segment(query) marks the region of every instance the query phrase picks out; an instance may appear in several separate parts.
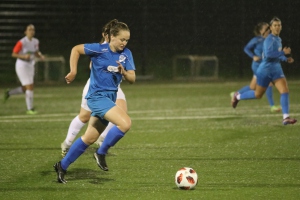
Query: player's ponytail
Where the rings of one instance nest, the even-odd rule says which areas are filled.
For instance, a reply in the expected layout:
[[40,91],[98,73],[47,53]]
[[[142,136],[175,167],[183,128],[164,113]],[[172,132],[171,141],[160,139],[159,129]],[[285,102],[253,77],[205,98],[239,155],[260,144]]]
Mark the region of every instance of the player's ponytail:
[[[118,20],[116,19],[114,19],[108,22],[108,23],[103,26],[102,31],[102,35],[104,36],[108,35],[109,41],[110,39],[110,31],[111,27],[118,23]],[[102,43],[106,40],[105,39],[103,36],[100,42],[101,43]]]

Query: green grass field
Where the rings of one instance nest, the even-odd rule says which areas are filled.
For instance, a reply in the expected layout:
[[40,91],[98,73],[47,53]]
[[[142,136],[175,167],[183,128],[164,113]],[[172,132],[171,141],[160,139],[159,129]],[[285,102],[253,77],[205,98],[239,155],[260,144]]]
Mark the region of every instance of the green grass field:
[[[231,108],[229,93],[243,86],[248,82],[227,82],[209,83],[199,82],[194,83],[138,83],[131,85],[123,83],[122,87],[128,102],[129,113],[133,122],[132,128],[120,142],[110,150],[111,155],[107,156],[107,161],[110,171],[106,172],[99,170],[92,156],[97,147],[93,145],[74,163],[69,167],[66,178],[69,182],[65,185],[57,183],[53,164],[61,159],[60,143],[64,140],[70,122],[79,110],[84,83],[60,87],[50,86],[36,86],[35,95],[35,105],[40,114],[33,116],[25,115],[24,95],[11,97],[6,104],[0,104],[0,199],[129,199],[154,200],[177,199],[272,199],[300,199],[300,123],[283,127],[281,113],[271,113],[266,98],[240,102],[236,110]],[[194,168],[198,174],[199,182],[195,190],[187,191],[177,189],[174,181],[175,171],[185,166]],[[300,81],[290,81],[290,113],[292,117],[300,119]],[[279,93],[274,89],[274,98],[277,105],[279,104]]]

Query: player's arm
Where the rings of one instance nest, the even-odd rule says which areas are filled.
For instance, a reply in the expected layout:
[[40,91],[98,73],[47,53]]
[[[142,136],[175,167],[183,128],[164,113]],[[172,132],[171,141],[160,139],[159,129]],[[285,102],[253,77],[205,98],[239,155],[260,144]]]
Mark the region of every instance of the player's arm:
[[265,40],[265,44],[264,44],[267,48],[263,49],[266,51],[264,51],[264,55],[268,58],[278,58],[282,61],[287,61],[287,59],[285,55],[290,53],[290,48],[287,49],[286,46],[282,51],[278,51],[277,48],[274,47],[274,41],[270,40]]
[[255,46],[256,40],[255,42],[254,38],[250,40],[244,48],[244,52],[251,58],[253,58],[255,56],[253,52],[253,50]]
[[18,41],[14,47],[13,49],[12,56],[13,58],[17,58],[25,60],[30,60],[30,54],[19,54],[19,53],[22,49],[22,42],[20,41]]
[[125,69],[122,64],[118,61],[117,62],[119,71],[123,76],[125,80],[132,84],[133,83],[135,82],[136,78],[135,71],[133,70],[125,70]]
[[36,53],[35,51],[35,56],[43,60],[44,59],[44,55],[39,51],[37,51]]
[[81,45],[74,46],[71,51],[70,60],[70,71],[65,78],[67,83],[69,84],[70,83],[74,80],[77,73],[77,67],[79,58],[81,54],[85,54],[84,48],[84,44],[79,44]]

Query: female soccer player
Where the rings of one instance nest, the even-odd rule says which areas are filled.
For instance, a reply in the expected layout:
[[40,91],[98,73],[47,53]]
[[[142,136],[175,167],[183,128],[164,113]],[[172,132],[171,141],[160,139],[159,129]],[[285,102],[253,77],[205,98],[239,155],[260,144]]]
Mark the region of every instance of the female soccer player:
[[[269,24],[265,22],[260,22],[255,26],[254,31],[255,37],[250,40],[244,48],[244,52],[251,58],[253,59],[251,68],[252,68],[253,73],[253,77],[250,83],[250,85],[245,86],[239,90],[237,91],[240,95],[241,94],[250,90],[255,90],[256,84],[256,72],[260,63],[261,63],[262,59],[263,43],[265,38],[269,35],[270,31],[269,28]],[[277,112],[281,111],[281,107],[275,106],[274,103],[273,97],[272,84],[270,84],[266,91],[267,98],[271,108],[270,107],[271,112]],[[231,93],[231,97],[232,99],[235,92]]]
[[269,84],[271,82],[273,83],[281,95],[280,100],[283,116],[283,125],[293,124],[297,122],[297,119],[290,118],[289,113],[289,92],[287,82],[281,66],[280,61],[284,61],[292,64],[295,60],[291,57],[287,57],[284,55],[289,55],[291,52],[291,48],[287,47],[282,48],[281,37],[280,39],[279,35],[282,29],[281,20],[275,16],[270,23],[270,27],[271,33],[265,40],[263,46],[263,60],[259,67],[257,71],[257,84],[255,92],[253,91],[249,91],[242,94],[235,93],[233,98],[232,103],[233,108],[235,108],[240,100],[255,99],[260,99],[266,91]]
[[15,66],[17,75],[20,81],[22,86],[6,91],[4,97],[4,102],[12,95],[20,94],[25,92],[25,97],[27,108],[27,114],[34,114],[38,113],[34,109],[33,103],[34,89],[34,66],[35,62],[34,58],[37,57],[44,59],[44,57],[39,50],[39,40],[36,38],[34,38],[35,33],[35,29],[34,25],[30,24],[26,28],[24,32],[26,36],[19,40],[13,48],[12,57],[17,58]]
[[85,54],[90,56],[92,63],[90,79],[90,84],[87,96],[88,107],[90,108],[92,112],[88,127],[84,135],[75,141],[67,154],[61,161],[56,163],[54,167],[57,173],[57,180],[61,183],[67,183],[64,178],[66,171],[70,164],[74,162],[85,150],[90,145],[96,141],[109,122],[111,122],[116,125],[112,128],[111,128],[100,147],[95,154],[95,156],[98,166],[103,170],[107,172],[108,168],[105,160],[105,156],[109,148],[117,143],[131,127],[131,120],[125,111],[115,104],[118,86],[123,78],[130,83],[135,83],[135,67],[131,51],[125,47],[130,39],[130,32],[128,27],[125,23],[117,22],[110,28],[109,43],[103,44],[96,43],[90,44],[83,44],[73,47],[70,57],[70,71],[65,78],[68,84],[72,82],[76,76],[78,60],[81,54]]
[[[91,115],[91,111],[87,104],[87,99],[84,98],[87,94],[89,88],[90,80],[89,78],[83,90],[82,97],[80,112],[70,123],[67,135],[65,139],[61,144],[61,148],[62,150],[61,154],[64,158],[68,151],[74,140],[80,131],[83,127],[89,120]],[[111,26],[115,24],[115,23],[119,21],[115,19],[110,21],[103,27],[102,32],[102,39],[100,43],[105,43],[109,42],[109,38],[108,38],[110,31]],[[116,104],[126,112],[127,112],[127,105],[125,96],[119,84],[117,95]],[[96,142],[99,146],[100,146],[106,136],[108,131],[115,125],[111,123],[110,121],[108,125],[102,134],[100,136]]]

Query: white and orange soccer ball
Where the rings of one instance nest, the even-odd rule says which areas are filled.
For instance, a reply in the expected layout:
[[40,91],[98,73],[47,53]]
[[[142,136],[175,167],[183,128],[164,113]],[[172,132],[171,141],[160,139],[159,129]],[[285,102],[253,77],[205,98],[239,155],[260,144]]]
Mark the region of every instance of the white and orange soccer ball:
[[184,167],[180,169],[179,169],[176,174],[175,177],[175,182],[178,188],[186,190],[188,190],[192,189],[197,185],[198,181],[198,176],[195,170],[189,167]]

